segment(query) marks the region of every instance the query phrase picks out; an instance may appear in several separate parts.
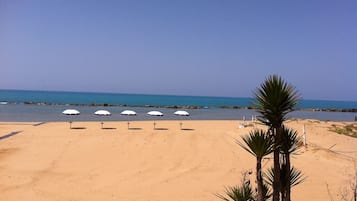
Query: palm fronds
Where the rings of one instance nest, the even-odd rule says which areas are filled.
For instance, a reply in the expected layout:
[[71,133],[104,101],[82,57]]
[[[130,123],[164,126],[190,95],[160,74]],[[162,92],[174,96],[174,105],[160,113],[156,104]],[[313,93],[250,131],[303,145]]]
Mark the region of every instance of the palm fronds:
[[[297,185],[303,182],[306,178],[302,173],[302,172],[294,167],[291,167],[289,173],[289,175],[283,174],[280,175],[281,187],[283,190],[287,185],[288,183],[286,182],[290,182],[291,186],[292,187]],[[266,183],[270,185],[274,184],[273,183],[274,175],[274,169],[272,166],[266,173],[265,175]],[[284,171],[281,171],[281,173],[284,173]],[[280,168],[283,170],[284,167]]]
[[248,135],[242,136],[242,141],[243,139],[244,144],[237,140],[235,142],[248,152],[252,154],[254,156],[260,159],[269,154],[272,153],[273,149],[273,142],[270,137],[265,131],[261,130],[253,130],[255,131],[251,131]]
[[279,127],[284,120],[286,120],[286,114],[292,111],[297,104],[299,97],[295,88],[291,85],[286,82],[280,77],[277,75],[272,75],[266,79],[254,93],[256,101],[253,105],[257,108],[256,110],[262,115],[257,118],[262,123],[275,128]]
[[225,187],[225,195],[217,194],[215,195],[222,200],[227,201],[254,201],[253,196],[253,192],[251,187],[250,184],[242,184],[242,186]]
[[299,137],[297,131],[293,129],[291,129],[284,127],[282,134],[282,138],[280,146],[281,148],[281,153],[284,154],[289,154],[294,153],[301,147],[302,143],[301,137]]

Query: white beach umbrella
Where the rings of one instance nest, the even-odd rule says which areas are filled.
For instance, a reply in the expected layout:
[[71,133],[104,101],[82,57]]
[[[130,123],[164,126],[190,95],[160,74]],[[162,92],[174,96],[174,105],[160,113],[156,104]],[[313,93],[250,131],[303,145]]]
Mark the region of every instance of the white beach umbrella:
[[[151,111],[147,113],[148,115],[153,116],[163,116],[163,113],[158,111]],[[156,129],[156,123],[154,120],[153,127],[154,125],[154,129]]]
[[120,113],[121,115],[134,116],[137,114],[135,111],[129,110],[125,110]]
[[[135,111],[131,110],[125,110],[120,113],[122,115],[131,116],[135,116],[137,113]],[[130,128],[130,124],[129,119],[127,123],[128,125],[128,130]]]
[[[73,109],[67,109],[63,111],[62,114],[67,115],[72,115],[70,116],[74,115],[78,115],[81,113],[77,110]],[[70,125],[70,129],[72,129],[72,121],[69,121]]]
[[[94,112],[95,115],[100,116],[110,116],[111,114],[109,111],[105,110],[96,110],[98,111]],[[104,124],[102,120],[101,125],[102,130],[103,128],[103,124]]]
[[67,109],[63,111],[62,114],[69,115],[78,115],[81,113],[77,110],[73,109]]
[[183,111],[180,110],[173,113],[176,115],[181,116],[189,116],[190,115],[187,111]]
[[110,116],[111,114],[109,111],[105,110],[98,110],[93,114],[100,116]]
[[148,115],[153,116],[163,116],[163,113],[158,111],[151,111],[147,113]]
[[[176,115],[179,116],[189,116],[190,115],[187,111],[179,110],[173,113]],[[180,121],[180,128],[182,131],[182,125],[183,125],[182,121]]]

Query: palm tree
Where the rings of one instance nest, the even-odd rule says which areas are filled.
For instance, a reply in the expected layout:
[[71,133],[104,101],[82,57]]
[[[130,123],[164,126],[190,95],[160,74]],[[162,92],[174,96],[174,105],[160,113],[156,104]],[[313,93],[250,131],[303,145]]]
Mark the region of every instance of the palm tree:
[[[283,163],[282,166],[281,173],[285,175],[288,175],[291,170],[290,155],[294,153],[300,148],[302,143],[301,139],[298,135],[297,131],[295,130],[284,127],[283,130],[282,135],[281,152],[283,159],[282,158]],[[282,188],[284,192],[283,196],[283,200],[291,201],[290,195],[291,189],[291,183],[286,181],[285,180],[286,183],[281,185],[285,187],[283,188]],[[284,179],[284,176],[280,176],[283,177]]]
[[[282,200],[288,199],[287,198],[288,194],[287,196],[286,189],[289,184],[291,188],[301,183],[306,179],[300,170],[297,169],[293,167],[292,166],[288,172],[283,171],[286,169],[285,165],[284,165],[279,169],[283,172],[282,173],[280,178],[281,186],[279,190],[281,192],[282,196]],[[269,169],[265,175],[266,181],[269,185],[272,185],[274,180],[274,167],[273,167]]]
[[242,140],[244,141],[244,144],[238,141],[239,140],[236,141],[240,146],[251,154],[256,157],[256,171],[257,189],[258,193],[257,197],[257,201],[264,201],[265,199],[264,186],[262,174],[262,167],[261,162],[262,164],[262,159],[273,151],[273,142],[266,132],[262,130],[253,130],[255,131],[251,131],[248,135],[242,136]]
[[241,182],[242,184],[239,186],[227,187],[225,188],[225,192],[226,196],[219,194],[215,194],[217,197],[224,201],[255,201],[254,196],[254,195],[250,182],[247,178],[247,172],[243,172],[243,176]]
[[253,195],[253,191],[250,185],[251,184],[243,183],[242,186],[240,186],[226,187],[225,190],[226,197],[222,195],[218,194],[216,196],[222,200],[227,201],[254,201]]
[[273,195],[273,201],[280,201],[280,188],[281,184],[280,179],[280,145],[282,136],[282,129],[283,123],[287,118],[287,114],[292,111],[297,104],[298,100],[298,96],[297,92],[293,86],[285,82],[282,78],[277,75],[272,75],[265,80],[256,91],[254,95],[256,100],[255,106],[258,113],[260,113],[260,116],[258,116],[258,120],[269,127],[269,132],[273,139],[274,143],[273,149],[274,155],[274,166]]

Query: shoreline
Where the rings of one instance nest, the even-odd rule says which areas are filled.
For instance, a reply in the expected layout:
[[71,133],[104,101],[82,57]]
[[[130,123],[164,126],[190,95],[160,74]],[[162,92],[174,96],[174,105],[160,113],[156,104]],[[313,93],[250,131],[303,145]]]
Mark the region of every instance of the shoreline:
[[[19,105],[42,106],[62,106],[85,107],[106,107],[108,108],[113,107],[117,107],[140,108],[152,108],[181,109],[198,110],[203,109],[231,109],[238,110],[242,109],[255,111],[253,110],[257,109],[252,106],[230,105],[210,106],[188,105],[140,105],[120,104],[100,103],[82,104],[78,104],[74,103],[66,104],[53,103],[43,102],[34,102],[28,101],[22,102],[0,101],[0,105]],[[357,113],[357,108],[333,108],[335,107],[327,108],[319,108],[298,108],[293,111],[298,111],[321,112],[340,112]]]
[[[113,123],[142,122],[196,122],[234,122],[238,125],[241,123],[251,124],[254,123],[258,125],[265,126],[257,120],[253,121],[249,120],[233,119],[138,119],[140,120],[133,119],[113,120],[99,119],[87,121],[88,120],[78,120],[66,119],[68,120],[56,121],[0,121],[0,125],[24,125],[39,126],[45,124],[53,123],[58,124],[62,124],[70,122],[89,123],[89,124],[94,123],[98,123],[102,122],[107,123]],[[331,123],[344,124],[357,124],[357,122],[355,121],[343,121],[323,120],[306,118],[291,118],[286,120],[288,123],[293,122],[302,122],[306,121],[311,122]]]
[[[54,122],[67,121],[71,119],[78,121],[106,121],[141,120],[160,120],[158,119],[167,120],[242,120],[244,119],[249,121],[259,115],[255,110],[249,109],[223,109],[219,108],[199,109],[182,109],[187,111],[191,116],[184,116],[186,117],[174,115],[174,112],[181,109],[164,108],[150,108],[140,107],[136,108],[126,107],[116,107],[82,106],[74,107],[67,106],[23,105],[0,105],[0,121],[11,122],[11,121],[24,122],[34,121],[41,122],[53,121]],[[339,112],[313,111],[299,110],[291,112],[288,118],[301,119],[313,119],[327,121],[355,121],[356,117],[356,113],[350,112]],[[81,115],[71,116],[61,114],[64,110],[69,108],[79,110]],[[104,109],[107,110],[113,114],[111,116],[101,117],[93,114],[95,111]],[[147,113],[153,110],[157,110],[163,113],[165,115],[161,117],[148,116]],[[133,110],[138,114],[134,116],[127,116],[119,114],[124,110]]]

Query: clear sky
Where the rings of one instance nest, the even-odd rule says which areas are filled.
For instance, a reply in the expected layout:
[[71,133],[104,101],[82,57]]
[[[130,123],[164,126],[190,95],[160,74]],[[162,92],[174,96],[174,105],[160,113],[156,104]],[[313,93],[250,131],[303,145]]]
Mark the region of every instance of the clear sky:
[[108,1],[20,0],[0,0],[0,89],[57,90],[157,94],[251,97],[254,89],[270,74],[279,74],[296,87],[305,99],[352,100],[357,101],[357,0],[307,0],[291,1],[206,0],[146,0]]

